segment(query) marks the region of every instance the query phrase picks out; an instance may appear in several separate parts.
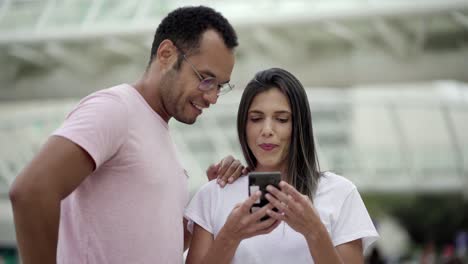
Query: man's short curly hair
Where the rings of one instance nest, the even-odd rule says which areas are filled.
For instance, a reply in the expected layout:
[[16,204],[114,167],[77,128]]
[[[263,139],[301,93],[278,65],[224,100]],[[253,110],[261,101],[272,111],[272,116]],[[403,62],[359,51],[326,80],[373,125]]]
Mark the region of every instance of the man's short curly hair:
[[[169,13],[162,21],[156,30],[151,50],[151,54],[149,64],[151,64],[156,55],[157,50],[161,42],[166,39],[171,40],[177,48],[181,49],[181,52],[187,53],[196,52],[196,49],[199,48],[200,40],[203,33],[207,30],[212,29],[219,33],[228,49],[234,49],[238,44],[236,32],[226,18],[220,13],[211,8],[203,6],[198,6],[194,7],[190,7],[181,7]],[[181,55],[175,68],[179,69],[182,58]]]

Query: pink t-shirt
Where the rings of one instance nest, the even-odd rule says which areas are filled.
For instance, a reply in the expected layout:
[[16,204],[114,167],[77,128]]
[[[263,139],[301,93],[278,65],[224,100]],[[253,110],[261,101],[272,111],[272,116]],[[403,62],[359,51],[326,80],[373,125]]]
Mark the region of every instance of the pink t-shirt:
[[187,176],[177,157],[167,124],[147,103],[141,95],[131,85],[123,84],[96,92],[83,99],[79,104],[67,117],[64,123],[53,135],[62,136],[76,143],[89,153],[96,165],[96,170],[83,181],[61,204],[61,210],[57,259],[58,263],[102,263],[181,263],[183,259],[183,212],[188,200]]

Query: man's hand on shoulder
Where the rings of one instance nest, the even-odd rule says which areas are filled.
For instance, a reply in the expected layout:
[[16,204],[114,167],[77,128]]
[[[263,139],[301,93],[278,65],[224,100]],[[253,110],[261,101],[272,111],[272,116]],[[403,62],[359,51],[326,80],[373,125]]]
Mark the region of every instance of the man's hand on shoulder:
[[248,174],[249,169],[244,167],[241,162],[230,155],[228,155],[219,162],[220,163],[210,165],[206,172],[207,176],[210,181],[216,179],[218,184],[223,187],[228,183],[232,183],[236,180],[242,175]]

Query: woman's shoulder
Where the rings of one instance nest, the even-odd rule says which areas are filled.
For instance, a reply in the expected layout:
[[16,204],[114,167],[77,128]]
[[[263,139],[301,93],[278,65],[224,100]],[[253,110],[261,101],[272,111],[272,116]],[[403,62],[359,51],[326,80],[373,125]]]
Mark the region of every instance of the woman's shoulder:
[[343,194],[347,194],[351,191],[356,188],[356,187],[353,182],[352,182],[348,179],[342,176],[329,171],[325,172],[322,172],[321,175],[318,186],[317,190],[317,194],[327,192],[334,192],[332,193],[338,192]]
[[242,176],[232,183],[228,184],[223,188],[222,188],[217,184],[219,188],[219,190],[223,193],[236,193],[241,192],[245,189],[247,189],[248,181],[248,176]]
[[218,184],[216,179],[210,181],[202,185],[197,192],[206,193],[213,192],[218,193],[231,192],[235,192],[239,189],[240,189],[244,187],[248,184],[248,177],[246,176],[242,176],[232,183],[228,184],[223,188]]

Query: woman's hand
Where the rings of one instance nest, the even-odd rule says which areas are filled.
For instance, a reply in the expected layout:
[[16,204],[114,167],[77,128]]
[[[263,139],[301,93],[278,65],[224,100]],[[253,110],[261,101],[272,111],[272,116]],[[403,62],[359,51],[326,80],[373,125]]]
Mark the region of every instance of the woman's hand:
[[281,221],[272,218],[262,221],[259,220],[266,215],[267,210],[271,210],[273,207],[270,203],[253,213],[250,213],[250,209],[257,199],[259,199],[261,195],[261,191],[258,191],[242,203],[236,205],[230,214],[225,224],[220,232],[220,237],[222,234],[226,240],[226,238],[237,243],[244,239],[263,234],[269,233],[277,227]]
[[281,191],[270,185],[267,188],[268,192],[265,196],[273,206],[279,209],[279,213],[272,210],[267,210],[267,214],[273,219],[285,221],[291,228],[307,237],[319,235],[323,230],[323,225],[318,214],[311,201],[307,196],[300,193],[292,186],[283,181],[281,181],[279,185]]

